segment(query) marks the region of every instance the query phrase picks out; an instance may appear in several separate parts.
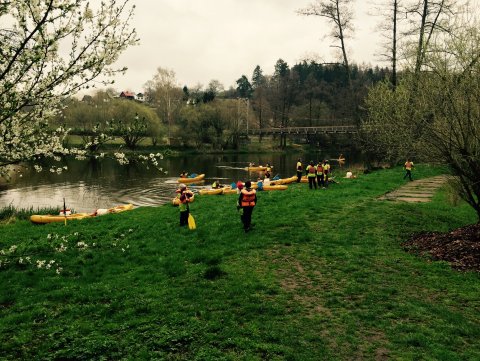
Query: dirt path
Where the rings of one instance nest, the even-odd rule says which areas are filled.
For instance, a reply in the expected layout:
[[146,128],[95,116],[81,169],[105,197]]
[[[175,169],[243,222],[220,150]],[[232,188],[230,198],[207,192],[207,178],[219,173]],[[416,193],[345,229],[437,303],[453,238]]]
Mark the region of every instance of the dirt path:
[[401,187],[380,197],[379,200],[385,200],[409,202],[423,203],[431,201],[432,197],[439,188],[445,184],[448,179],[446,175],[442,175],[433,177],[409,182]]

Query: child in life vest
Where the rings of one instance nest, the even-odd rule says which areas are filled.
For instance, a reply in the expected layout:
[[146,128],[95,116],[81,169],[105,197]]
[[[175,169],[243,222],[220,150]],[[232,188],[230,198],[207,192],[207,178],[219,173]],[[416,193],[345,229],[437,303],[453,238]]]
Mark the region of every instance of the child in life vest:
[[194,193],[189,190],[188,190],[185,184],[180,184],[179,188],[176,192],[178,193],[179,200],[180,222],[180,226],[185,226],[188,224],[189,210],[189,204],[193,199],[194,195],[192,194]]

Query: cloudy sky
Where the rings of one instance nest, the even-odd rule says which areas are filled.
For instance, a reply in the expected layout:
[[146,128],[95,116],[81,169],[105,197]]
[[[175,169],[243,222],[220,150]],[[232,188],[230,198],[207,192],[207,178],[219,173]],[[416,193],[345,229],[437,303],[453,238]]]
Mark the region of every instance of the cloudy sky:
[[[205,86],[213,79],[219,80],[226,88],[235,85],[235,81],[244,74],[250,79],[255,65],[260,65],[265,74],[272,74],[274,65],[280,57],[292,66],[301,59],[314,56],[328,62],[336,58],[331,46],[333,40],[325,37],[329,32],[329,27],[323,18],[312,16],[299,16],[295,11],[310,4],[310,0],[130,0],[136,5],[134,25],[141,40],[140,45],[131,48],[121,55],[118,64],[129,68],[126,75],[115,79],[115,89],[141,92],[145,82],[152,78],[158,66],[174,70],[179,84],[191,87],[199,83]],[[355,38],[349,40],[350,57],[354,62],[376,64],[375,55],[379,36],[374,30],[378,19],[368,14],[371,10],[368,0],[357,0],[355,7],[356,27]]]

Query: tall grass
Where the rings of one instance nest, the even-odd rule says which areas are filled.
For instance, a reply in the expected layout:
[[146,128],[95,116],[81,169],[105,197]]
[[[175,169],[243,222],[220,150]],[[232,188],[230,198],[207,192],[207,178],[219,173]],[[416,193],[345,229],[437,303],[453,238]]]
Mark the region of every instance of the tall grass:
[[36,208],[32,207],[26,208],[16,208],[10,205],[2,208],[0,208],[0,223],[9,223],[13,222],[17,220],[28,220],[32,214],[57,214],[60,212],[60,208],[56,207],[48,208]]
[[[455,272],[444,262],[433,262],[404,252],[400,243],[413,233],[423,230],[447,230],[477,221],[474,212],[464,203],[452,208],[444,191],[440,191],[430,204],[413,204],[379,201],[379,196],[403,184],[401,168],[372,173],[333,185],[327,190],[309,190],[306,184],[293,184],[285,192],[262,192],[253,214],[253,231],[244,234],[236,208],[236,196],[198,196],[190,208],[198,226],[194,232],[178,226],[178,209],[169,206],[140,208],[133,211],[86,220],[38,227],[23,221],[1,227],[0,238],[1,259],[0,279],[0,359],[13,360],[21,359],[230,360],[313,360],[394,359],[471,360],[480,358],[479,300],[480,284],[478,274]],[[417,165],[416,179],[437,174],[443,169]]]

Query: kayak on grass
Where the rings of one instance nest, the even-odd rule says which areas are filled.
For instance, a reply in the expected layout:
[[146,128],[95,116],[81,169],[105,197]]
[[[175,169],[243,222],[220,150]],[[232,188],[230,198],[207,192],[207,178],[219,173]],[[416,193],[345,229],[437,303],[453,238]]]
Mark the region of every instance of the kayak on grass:
[[60,215],[32,215],[30,218],[31,222],[37,224],[43,224],[59,222],[63,222],[73,220],[78,220],[87,218],[91,218],[106,214],[110,214],[119,213],[129,210],[133,209],[133,204],[129,204],[125,205],[121,205],[117,206],[107,209],[99,209],[92,213],[79,213],[69,214],[63,215],[63,210]]

